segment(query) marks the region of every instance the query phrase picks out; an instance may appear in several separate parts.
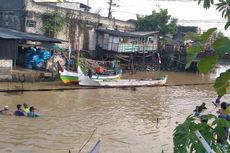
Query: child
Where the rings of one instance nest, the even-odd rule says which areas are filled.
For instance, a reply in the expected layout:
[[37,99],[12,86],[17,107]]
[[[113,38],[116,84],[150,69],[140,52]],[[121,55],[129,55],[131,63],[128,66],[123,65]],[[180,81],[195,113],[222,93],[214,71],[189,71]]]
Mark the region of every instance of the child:
[[27,117],[34,118],[39,117],[41,115],[35,112],[36,109],[32,106],[29,108],[29,114],[28,112]]
[[25,103],[24,102],[23,107],[22,109],[25,114],[28,114],[30,112],[29,109],[28,105]]
[[221,104],[221,108],[216,112],[220,115],[217,117],[225,119],[229,121],[230,121],[230,107],[226,102],[222,102]]
[[205,105],[207,104],[203,103],[199,106],[196,106],[196,109],[194,110],[195,114],[194,115],[198,117],[203,110],[206,109],[207,109]]
[[25,116],[24,112],[23,112],[21,107],[23,106],[20,104],[18,104],[17,107],[17,109],[14,113],[15,116]]

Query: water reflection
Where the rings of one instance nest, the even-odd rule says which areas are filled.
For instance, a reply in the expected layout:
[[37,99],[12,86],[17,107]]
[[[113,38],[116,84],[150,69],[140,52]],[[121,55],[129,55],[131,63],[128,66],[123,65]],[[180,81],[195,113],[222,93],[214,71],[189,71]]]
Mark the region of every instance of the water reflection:
[[[25,92],[19,95],[7,95],[0,92],[1,102],[1,106],[7,105],[14,110],[17,103],[23,103],[25,102],[38,108],[42,117],[35,119],[15,117],[0,116],[1,125],[0,126],[0,152],[24,153],[28,152],[39,153],[66,153],[69,149],[73,152],[77,152],[87,140],[90,136],[93,130],[97,128],[96,132],[90,141],[82,151],[86,153],[93,144],[99,139],[103,140],[100,149],[102,153],[128,153],[126,152],[138,153],[142,152],[149,153],[158,153],[163,150],[166,152],[171,153],[173,147],[172,134],[177,122],[181,123],[192,111],[196,105],[200,105],[203,101],[207,103],[208,111],[214,111],[214,107],[211,102],[215,99],[216,95],[211,85],[204,85],[202,86],[169,86],[159,87],[137,88],[136,90],[124,89],[111,89],[79,90],[56,92]],[[209,82],[209,79],[195,74],[177,73],[167,73],[169,76],[169,84]],[[229,99],[229,95],[226,95],[223,100]]]
[[230,70],[230,65],[219,65],[214,69],[213,70],[210,74],[210,78],[214,80],[215,79],[220,76],[220,74],[228,70],[229,68]]

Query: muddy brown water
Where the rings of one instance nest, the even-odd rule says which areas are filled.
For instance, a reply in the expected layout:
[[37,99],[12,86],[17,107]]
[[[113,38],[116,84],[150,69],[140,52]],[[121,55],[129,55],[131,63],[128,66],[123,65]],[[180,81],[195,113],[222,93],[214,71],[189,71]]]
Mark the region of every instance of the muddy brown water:
[[[0,116],[0,153],[68,153],[69,149],[73,153],[78,152],[87,141],[95,129],[96,130],[92,137],[82,150],[81,153],[87,153],[97,140],[101,140],[100,153],[159,153],[163,150],[167,153],[173,153],[173,142],[172,138],[173,131],[177,124],[183,122],[186,117],[191,114],[196,105],[200,105],[203,102],[207,102],[208,112],[215,111],[211,102],[215,100],[216,94],[211,85],[205,85],[173,86],[174,85],[199,83],[203,84],[211,82],[208,76],[203,76],[191,73],[162,72],[163,75],[168,75],[169,79],[167,84],[171,86],[156,87],[136,88],[136,90],[124,89],[85,89],[75,90],[40,92],[8,93],[0,93],[0,101],[1,107],[8,105],[14,112],[16,104],[25,102],[32,106],[35,106],[42,115],[40,118],[33,119],[25,117],[5,116]],[[134,76],[126,75],[127,78],[145,78],[152,77],[152,73],[148,72],[139,73]],[[222,98],[227,102],[230,96],[228,94]]]

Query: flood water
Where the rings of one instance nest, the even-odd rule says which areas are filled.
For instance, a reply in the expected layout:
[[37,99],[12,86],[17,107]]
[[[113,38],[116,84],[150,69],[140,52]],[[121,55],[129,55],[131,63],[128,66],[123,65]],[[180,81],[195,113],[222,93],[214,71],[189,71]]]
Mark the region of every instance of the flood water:
[[[202,102],[206,102],[209,112],[215,112],[214,107],[211,102],[215,100],[216,94],[211,85],[191,85],[179,86],[185,84],[199,83],[203,84],[211,81],[208,77],[194,74],[193,73],[165,72],[169,78],[167,84],[171,86],[156,87],[136,88],[136,90],[126,89],[85,89],[66,91],[34,92],[14,93],[0,93],[0,102],[1,106],[7,105],[13,110],[15,110],[16,104],[25,102],[38,108],[42,117],[34,119],[24,117],[6,116],[0,116],[0,153],[68,153],[69,149],[73,153],[78,153],[84,144],[89,141],[81,151],[83,153],[88,152],[93,145],[99,140],[101,140],[100,153],[159,153],[163,151],[169,153],[173,153],[173,142],[172,137],[173,131],[177,124],[183,122],[186,117],[191,114],[196,105],[200,105]],[[142,73],[134,75],[136,77],[150,77],[152,73]],[[222,98],[228,102],[230,95],[228,94]],[[157,124],[157,118],[159,118],[159,122]]]

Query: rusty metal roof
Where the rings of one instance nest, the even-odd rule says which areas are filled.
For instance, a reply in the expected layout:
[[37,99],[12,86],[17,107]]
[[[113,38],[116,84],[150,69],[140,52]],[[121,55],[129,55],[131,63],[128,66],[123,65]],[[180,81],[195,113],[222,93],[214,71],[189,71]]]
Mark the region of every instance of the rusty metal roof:
[[135,32],[131,32],[129,33],[141,36],[147,36],[155,34],[156,34],[160,33],[157,31],[133,31]]
[[105,33],[115,36],[126,37],[130,37],[137,38],[141,36],[139,35],[133,34],[129,32],[124,32],[116,30],[106,29],[100,29],[100,28],[96,30],[99,32]]
[[29,33],[21,32],[16,30],[4,28],[0,28],[0,38],[2,39],[6,39],[27,40],[42,42],[59,43],[63,42],[65,40],[62,40],[54,38],[50,38],[46,36],[42,35]]

